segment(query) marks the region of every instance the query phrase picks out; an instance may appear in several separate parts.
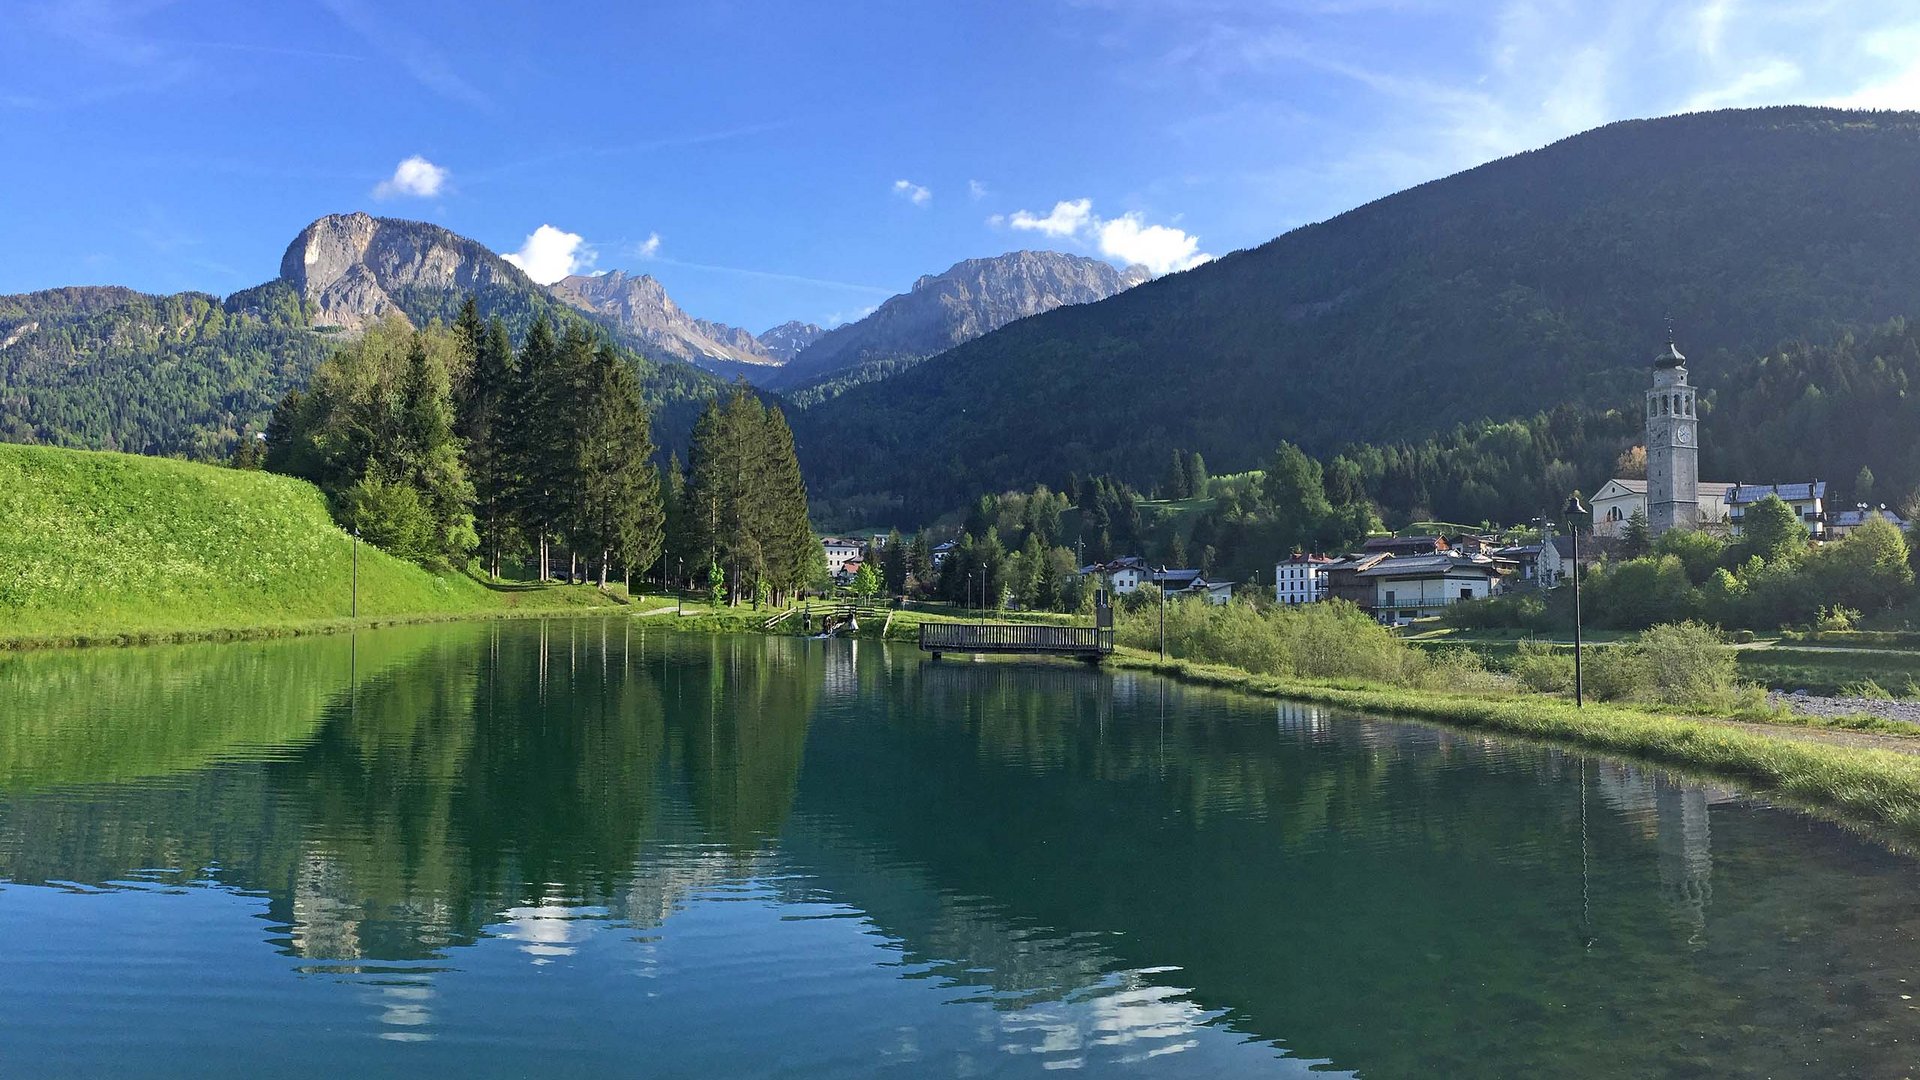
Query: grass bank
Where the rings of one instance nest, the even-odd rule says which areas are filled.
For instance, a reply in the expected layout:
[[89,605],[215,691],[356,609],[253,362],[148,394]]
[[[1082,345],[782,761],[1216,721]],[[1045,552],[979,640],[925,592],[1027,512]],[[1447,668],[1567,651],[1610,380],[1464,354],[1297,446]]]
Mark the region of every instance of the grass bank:
[[[0,647],[75,646],[283,636],[353,627],[354,542],[330,519],[322,494],[310,484],[289,478],[160,458],[0,444]],[[436,575],[361,544],[358,565],[359,626],[621,606],[625,602],[588,587],[485,583],[463,574]]]
[[1128,648],[1115,656],[1114,666],[1151,671],[1195,683],[1363,712],[1419,719],[1590,748],[1726,778],[1765,793],[1776,793],[1798,802],[1834,808],[1852,819],[1920,833],[1920,754],[1774,734],[1757,725],[1729,719],[1662,715],[1636,708],[1594,705],[1579,710],[1571,702],[1535,695],[1490,698],[1255,675],[1236,668],[1158,657]]

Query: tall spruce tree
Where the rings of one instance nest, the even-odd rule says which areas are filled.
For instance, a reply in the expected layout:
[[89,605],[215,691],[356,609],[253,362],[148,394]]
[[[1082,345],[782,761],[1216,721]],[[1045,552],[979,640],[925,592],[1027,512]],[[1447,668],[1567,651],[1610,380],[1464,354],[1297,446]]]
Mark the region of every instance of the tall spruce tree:
[[518,365],[504,323],[494,316],[471,339],[471,363],[456,395],[456,431],[465,442],[467,470],[475,492],[474,516],[481,554],[490,576],[499,577],[502,559],[515,532],[511,506],[514,461],[508,441],[511,395],[517,391]]
[[734,600],[765,587],[782,595],[806,582],[814,539],[808,522],[806,489],[795,457],[791,432],[779,410],[767,410],[744,384],[711,403],[694,425],[683,513],[690,556],[722,569],[727,595]]
[[549,322],[543,317],[533,324],[522,347],[518,366],[509,384],[513,388],[501,445],[506,459],[504,490],[507,507],[534,556],[539,581],[550,580],[549,548],[560,513],[560,478],[556,469],[556,447],[566,420],[554,392],[558,380],[559,346]]
[[571,547],[587,555],[589,567],[597,563],[598,584],[605,588],[612,563],[617,559],[630,582],[633,570],[649,568],[660,555],[664,516],[650,433],[650,418],[633,371],[604,343],[589,354],[581,383],[582,394],[571,427],[574,434],[570,464],[572,503],[566,530]]

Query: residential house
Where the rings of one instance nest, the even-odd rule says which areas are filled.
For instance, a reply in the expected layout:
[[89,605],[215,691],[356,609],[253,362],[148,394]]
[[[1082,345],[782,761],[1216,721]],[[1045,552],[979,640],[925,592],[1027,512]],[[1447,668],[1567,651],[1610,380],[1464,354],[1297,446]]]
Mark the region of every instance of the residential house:
[[1859,505],[1854,509],[1833,511],[1828,514],[1827,539],[1835,541],[1843,539],[1863,524],[1871,516],[1883,516],[1898,528],[1904,531],[1910,527],[1910,523],[1897,513],[1882,504],[1877,509]]
[[1828,525],[1824,504],[1827,486],[1825,481],[1814,481],[1810,483],[1738,485],[1728,501],[1733,535],[1739,535],[1746,511],[1770,495],[1776,495],[1791,506],[1812,538],[1816,540],[1827,539]]
[[1185,596],[1203,596],[1210,604],[1223,605],[1230,601],[1232,582],[1209,582],[1198,569],[1161,570],[1153,574],[1153,582],[1170,598]]
[[1324,599],[1326,594],[1325,568],[1334,561],[1327,556],[1297,553],[1275,565],[1275,602],[1286,605],[1310,603]]
[[1503,547],[1490,554],[1496,561],[1508,563],[1515,567],[1515,584],[1522,587],[1552,589],[1560,583],[1564,565],[1559,547],[1550,541],[1545,542]]
[[1496,591],[1501,576],[1497,563],[1484,556],[1467,556],[1441,552],[1429,555],[1388,559],[1358,573],[1357,577],[1373,586],[1374,594],[1369,607],[1382,622],[1397,624],[1438,613],[1443,608],[1462,601],[1488,597]]
[[830,574],[837,577],[845,574],[848,562],[860,560],[864,554],[864,544],[860,540],[829,537],[822,540]]
[[1362,607],[1370,607],[1375,593],[1373,583],[1359,577],[1361,573],[1395,557],[1387,552],[1353,554],[1328,562],[1322,569],[1325,599],[1346,601]]
[[957,542],[949,540],[932,547],[931,552],[933,564],[936,568],[940,567],[958,547]]
[[[1621,536],[1626,524],[1637,510],[1644,518],[1648,512],[1648,482],[1643,479],[1612,478],[1594,494],[1589,502],[1594,535],[1605,537]],[[1739,484],[1702,481],[1697,484],[1698,527],[1710,530],[1727,527],[1730,522],[1730,498]]]
[[1141,586],[1152,582],[1155,572],[1143,557],[1127,556],[1104,563],[1096,563],[1081,567],[1079,572],[1082,576],[1095,575],[1102,577],[1107,581],[1109,591],[1115,595],[1126,595],[1136,590]]

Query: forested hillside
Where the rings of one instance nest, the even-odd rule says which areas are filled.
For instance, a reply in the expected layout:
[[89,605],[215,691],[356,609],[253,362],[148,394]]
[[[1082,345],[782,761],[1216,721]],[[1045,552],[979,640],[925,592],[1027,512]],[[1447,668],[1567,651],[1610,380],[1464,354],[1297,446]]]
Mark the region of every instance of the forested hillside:
[[[1859,384],[1892,388],[1904,375],[1869,376],[1871,356],[1757,362],[1786,341],[1832,342],[1846,331],[1920,311],[1920,204],[1908,196],[1920,179],[1920,115],[1780,107],[1619,123],[1389,197],[1262,245],[1093,303],[1026,318],[889,379],[855,387],[806,411],[795,423],[814,482],[833,505],[913,521],[977,494],[1100,472],[1150,484],[1174,447],[1198,450],[1221,471],[1250,467],[1284,438],[1324,456],[1351,442],[1419,441],[1464,423],[1533,415],[1563,402],[1590,414],[1637,408],[1651,355],[1671,314],[1698,384],[1721,399],[1723,422],[1708,418],[1702,467],[1716,474],[1840,474],[1861,450],[1803,432],[1786,446],[1753,431],[1786,402],[1804,425],[1827,415],[1820,398]],[[1874,431],[1892,423],[1898,397],[1861,393],[1852,399]],[[1835,381],[1808,400],[1803,375]],[[1758,373],[1760,397],[1735,397]]]
[[[637,373],[661,443],[682,444],[702,403],[716,392],[721,382],[680,362],[648,359],[622,331],[561,303],[482,246],[434,225],[336,214],[304,229],[283,260],[283,276],[223,300],[201,292],[159,297],[116,287],[67,288],[0,298],[0,440],[204,458],[225,456],[244,431],[262,432],[274,403],[309,379],[317,364],[348,336],[342,326],[362,327],[387,314],[399,314],[416,326],[452,324],[469,295],[483,316],[500,318],[517,342],[543,315],[557,328],[577,326],[613,341]],[[377,226],[377,242],[356,249],[328,240],[327,225],[338,231],[358,222]],[[295,258],[316,246],[325,253],[320,259]]]

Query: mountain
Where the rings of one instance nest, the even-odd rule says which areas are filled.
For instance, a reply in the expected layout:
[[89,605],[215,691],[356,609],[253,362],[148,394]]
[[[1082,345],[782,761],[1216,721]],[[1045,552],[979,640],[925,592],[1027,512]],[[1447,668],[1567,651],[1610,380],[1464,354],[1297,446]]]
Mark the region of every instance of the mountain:
[[774,386],[795,387],[864,365],[915,360],[937,354],[1018,320],[1065,306],[1099,301],[1147,280],[1148,272],[1139,266],[1122,271],[1103,261],[1055,252],[1018,251],[996,257],[965,260],[936,275],[921,276],[909,292],[891,297],[866,317],[823,334],[796,355],[776,377]]
[[502,318],[516,338],[543,315],[561,325],[585,319],[628,351],[649,403],[656,407],[656,441],[664,446],[682,442],[698,407],[720,385],[712,377],[672,360],[653,360],[645,343],[611,323],[574,311],[483,245],[438,226],[354,213],[322,217],[301,230],[282,256],[280,277],[223,299],[196,291],[159,297],[119,287],[73,287],[0,298],[0,440],[202,457],[221,456],[246,429],[261,430],[274,403],[305,379],[340,338],[387,316],[399,316],[417,325],[436,319],[452,323],[467,295],[474,295],[483,314]]
[[783,364],[790,361],[800,352],[809,346],[825,333],[825,329],[814,324],[797,321],[787,322],[774,327],[759,335],[757,339],[763,349],[777,361]]
[[[1066,307],[1015,322],[909,371],[849,391],[804,412],[795,424],[817,493],[869,507],[887,500],[904,522],[959,505],[974,494],[1100,472],[1150,484],[1174,448],[1200,451],[1216,472],[1253,467],[1283,438],[1325,454],[1352,440],[1411,441],[1476,419],[1526,416],[1561,403],[1594,410],[1637,408],[1668,315],[1709,402],[1753,376],[1762,354],[1794,338],[1819,342],[1920,308],[1920,199],[1920,114],[1793,108],[1714,112],[1618,123],[1411,189],[1097,303]],[[1708,436],[1700,466],[1710,476],[1742,472]],[[1819,469],[1829,436],[1806,433],[1806,463]]]
[[287,248],[281,262],[280,279],[293,287],[307,304],[313,325],[358,330],[391,314],[407,316],[421,293],[526,293],[538,288],[524,273],[479,243],[427,223],[374,217],[360,212],[324,216],[304,228]]
[[631,275],[621,270],[597,275],[572,275],[549,287],[556,298],[625,332],[649,355],[680,360],[720,374],[731,375],[744,364],[763,368],[783,362],[747,330],[689,316],[670,298],[661,284],[649,275]]

